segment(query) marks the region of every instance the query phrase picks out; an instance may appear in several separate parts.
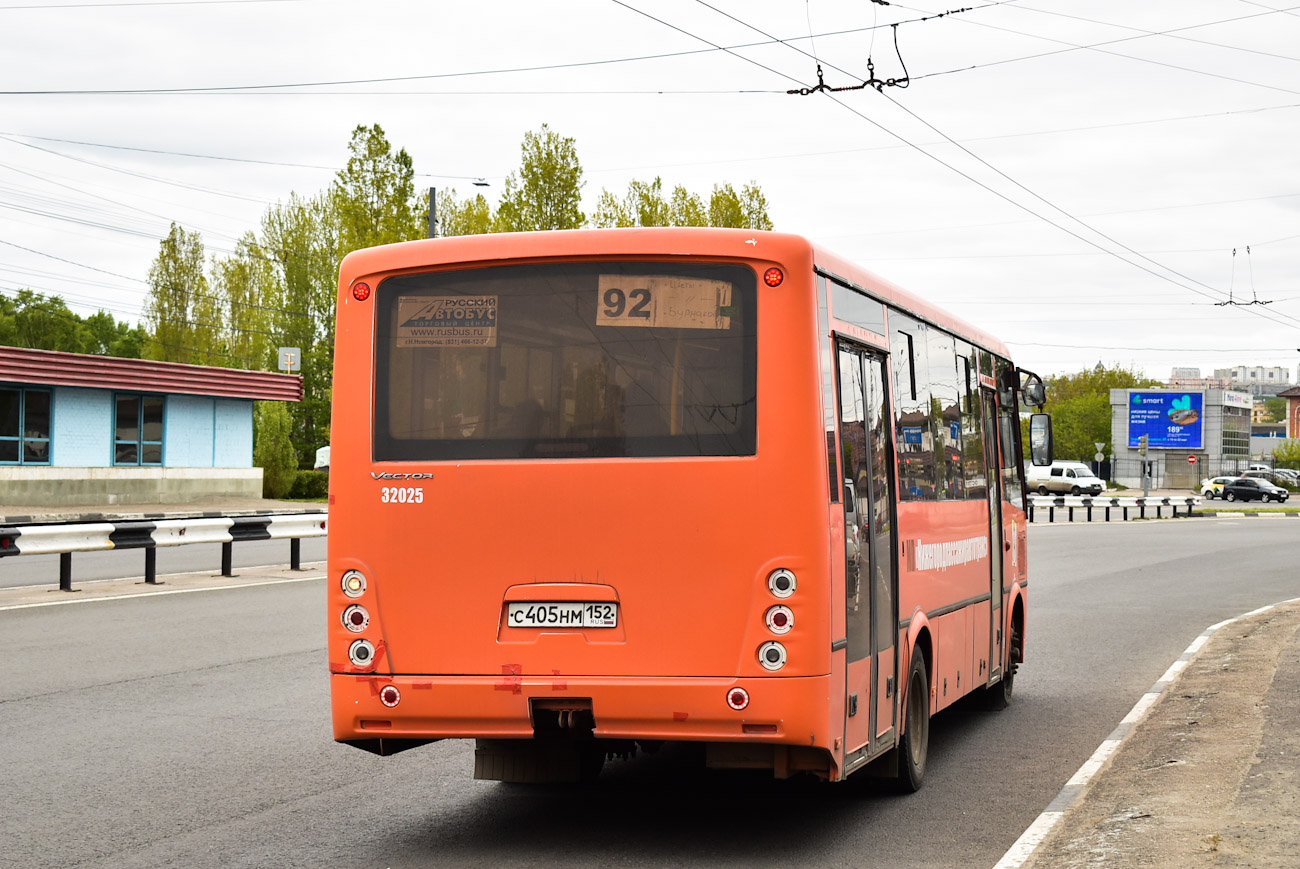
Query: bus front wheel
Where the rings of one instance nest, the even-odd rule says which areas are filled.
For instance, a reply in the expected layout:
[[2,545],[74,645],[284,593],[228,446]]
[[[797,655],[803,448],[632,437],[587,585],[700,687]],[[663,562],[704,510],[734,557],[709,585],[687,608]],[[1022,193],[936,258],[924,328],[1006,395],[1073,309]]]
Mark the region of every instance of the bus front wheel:
[[898,749],[899,755],[897,785],[902,792],[908,793],[918,791],[922,785],[928,752],[929,718],[929,689],[924,656],[918,647],[912,652],[904,699],[904,728]]

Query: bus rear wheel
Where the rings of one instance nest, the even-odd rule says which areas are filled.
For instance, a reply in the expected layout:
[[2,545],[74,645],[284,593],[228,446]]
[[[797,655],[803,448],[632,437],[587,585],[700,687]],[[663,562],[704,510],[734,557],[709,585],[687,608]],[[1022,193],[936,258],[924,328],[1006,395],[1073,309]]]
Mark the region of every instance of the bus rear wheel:
[[922,786],[928,752],[929,718],[929,689],[924,656],[918,647],[912,653],[904,700],[905,705],[903,717],[904,727],[899,747],[897,787],[904,793],[916,792]]

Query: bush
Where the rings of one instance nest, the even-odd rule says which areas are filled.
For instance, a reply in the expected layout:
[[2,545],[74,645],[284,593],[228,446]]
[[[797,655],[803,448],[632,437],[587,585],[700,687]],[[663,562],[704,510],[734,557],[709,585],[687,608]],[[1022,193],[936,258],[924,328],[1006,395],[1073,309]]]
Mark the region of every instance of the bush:
[[329,475],[327,471],[321,470],[306,470],[299,471],[288,495],[289,498],[307,500],[323,500],[327,498],[328,494]]
[[290,438],[292,423],[288,410],[282,402],[272,401],[260,401],[255,404],[254,417],[254,465],[263,469],[263,497],[282,498],[289,494],[297,475],[297,455]]

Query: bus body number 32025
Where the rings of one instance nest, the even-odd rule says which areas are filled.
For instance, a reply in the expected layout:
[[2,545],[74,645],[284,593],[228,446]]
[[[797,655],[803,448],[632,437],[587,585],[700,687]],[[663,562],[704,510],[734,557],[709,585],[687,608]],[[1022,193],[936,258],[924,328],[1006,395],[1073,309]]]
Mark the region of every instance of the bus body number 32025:
[[387,503],[416,504],[423,503],[424,497],[424,491],[422,487],[383,487],[381,494],[381,503]]

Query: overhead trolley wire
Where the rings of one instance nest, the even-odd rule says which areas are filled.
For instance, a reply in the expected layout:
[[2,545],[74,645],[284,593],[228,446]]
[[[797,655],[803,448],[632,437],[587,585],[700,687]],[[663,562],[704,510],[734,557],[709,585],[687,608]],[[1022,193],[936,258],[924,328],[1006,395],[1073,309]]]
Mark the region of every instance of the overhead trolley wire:
[[[1221,292],[1156,261],[1110,237],[1046,199],[967,149],[925,120],[890,97],[891,103],[986,167],[1086,230],[1184,281],[1206,288],[1210,293],[1185,284],[1105,247],[1096,241],[1050,219],[920,147],[849,105],[835,95],[827,93],[826,97],[850,112],[944,166],[1018,208],[1027,212],[1085,243],[1097,248],[1138,269],[1203,297],[1214,299],[1223,297]],[[720,13],[764,36],[770,36],[759,28],[725,12]],[[1269,316],[1264,311],[1248,310],[1278,325],[1291,325]],[[1296,324],[1293,328],[1300,327],[1300,318],[1272,311]],[[696,0],[699,4],[718,12],[704,0]],[[786,46],[809,57],[808,53],[794,46]],[[708,44],[709,40],[694,34],[688,34]],[[681,28],[668,24],[671,28],[686,33]],[[612,0],[619,5],[627,5],[621,0]],[[847,75],[852,74],[836,67],[832,67]],[[794,78],[778,72],[786,78]]]

